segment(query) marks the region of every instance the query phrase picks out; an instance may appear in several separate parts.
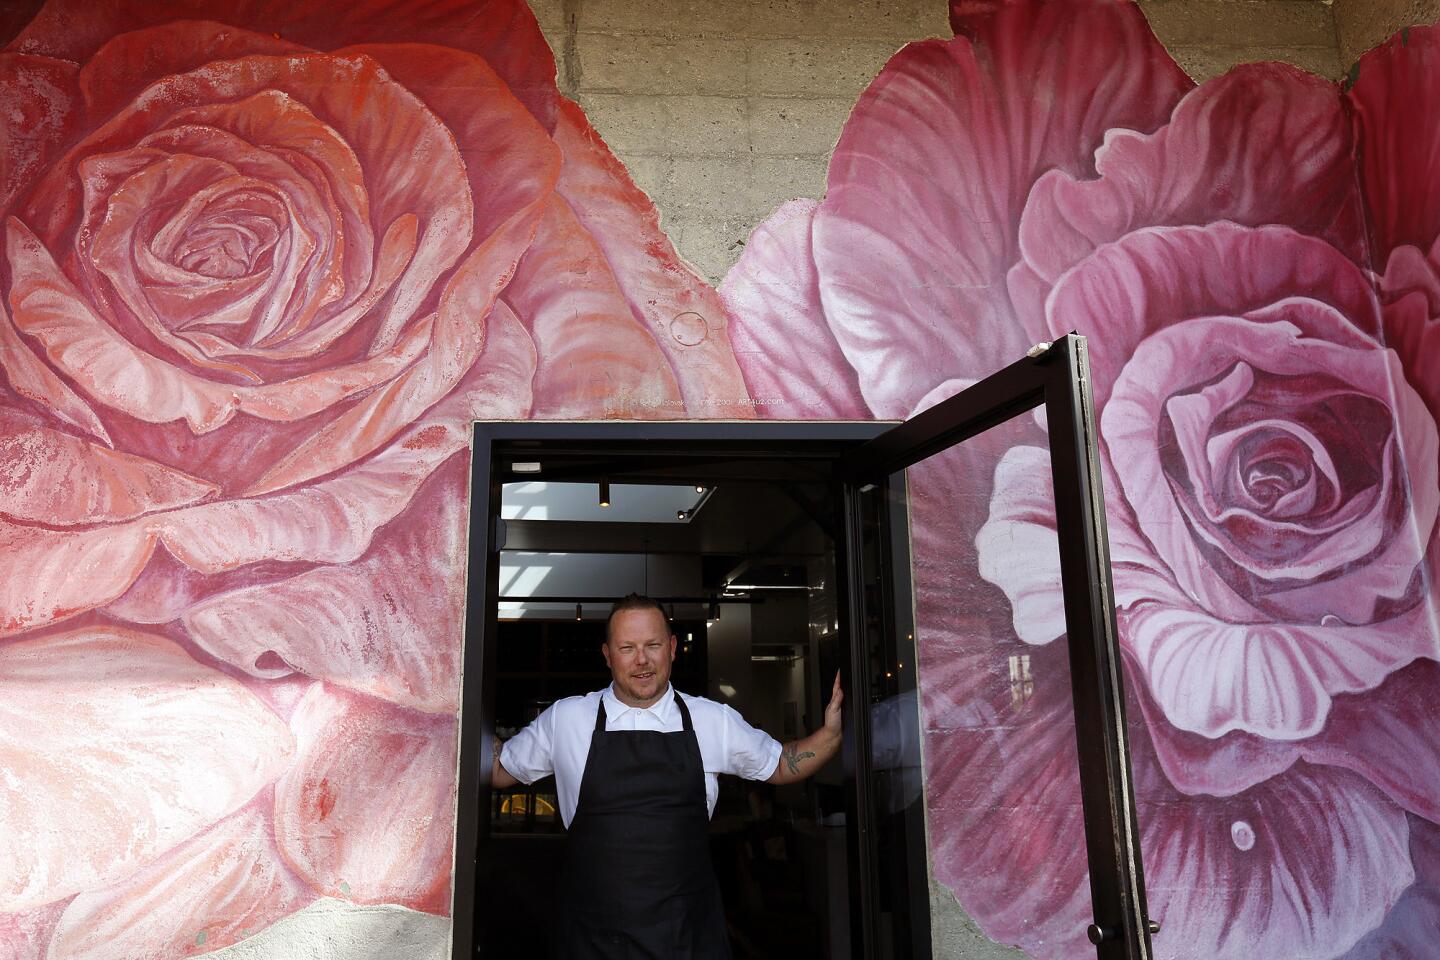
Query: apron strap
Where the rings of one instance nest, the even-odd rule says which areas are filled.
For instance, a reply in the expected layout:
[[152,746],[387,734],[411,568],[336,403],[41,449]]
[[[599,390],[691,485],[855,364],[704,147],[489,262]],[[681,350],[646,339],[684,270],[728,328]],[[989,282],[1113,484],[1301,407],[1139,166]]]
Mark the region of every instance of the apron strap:
[[683,726],[683,731],[687,733],[693,732],[693,726],[690,713],[683,699],[678,690],[673,690],[673,685],[672,688],[675,702],[679,709],[682,718]]

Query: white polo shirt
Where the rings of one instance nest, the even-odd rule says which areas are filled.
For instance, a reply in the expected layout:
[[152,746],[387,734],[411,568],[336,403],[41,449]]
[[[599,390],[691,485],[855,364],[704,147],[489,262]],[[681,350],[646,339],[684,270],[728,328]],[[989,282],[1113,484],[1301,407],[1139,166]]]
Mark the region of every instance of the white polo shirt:
[[[676,693],[672,684],[656,703],[645,709],[624,705],[610,688],[557,701],[503,746],[500,760],[505,770],[526,785],[551,774],[555,774],[560,813],[567,828],[573,819],[600,702],[604,703],[607,730],[677,732],[683,729],[683,720],[674,699]],[[708,811],[713,815],[718,796],[718,774],[729,774],[752,780],[767,780],[778,767],[783,745],[770,735],[749,725],[734,708],[705,698],[681,694],[689,711],[702,757]]]

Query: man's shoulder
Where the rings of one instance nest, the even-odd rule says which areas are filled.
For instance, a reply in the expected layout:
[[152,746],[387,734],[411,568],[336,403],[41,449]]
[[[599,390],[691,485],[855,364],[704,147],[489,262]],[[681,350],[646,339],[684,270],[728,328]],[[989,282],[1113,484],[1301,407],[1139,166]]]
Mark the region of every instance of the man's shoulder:
[[549,709],[556,720],[567,721],[582,713],[588,713],[592,722],[603,691],[593,691],[589,693],[565,697],[553,702]]
[[726,704],[701,696],[693,695],[676,690],[677,694],[682,697],[696,722],[720,722],[729,717],[742,718],[738,711]]

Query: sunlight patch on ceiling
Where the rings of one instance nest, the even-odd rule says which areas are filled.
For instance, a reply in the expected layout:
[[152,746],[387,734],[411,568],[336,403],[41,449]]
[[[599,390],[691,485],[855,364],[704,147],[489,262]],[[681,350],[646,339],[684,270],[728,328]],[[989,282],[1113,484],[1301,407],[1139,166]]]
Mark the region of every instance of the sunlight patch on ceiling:
[[500,516],[506,520],[535,520],[658,523],[687,523],[709,491],[692,485],[610,484],[610,507],[599,506],[599,484],[576,482],[524,481],[503,484]]

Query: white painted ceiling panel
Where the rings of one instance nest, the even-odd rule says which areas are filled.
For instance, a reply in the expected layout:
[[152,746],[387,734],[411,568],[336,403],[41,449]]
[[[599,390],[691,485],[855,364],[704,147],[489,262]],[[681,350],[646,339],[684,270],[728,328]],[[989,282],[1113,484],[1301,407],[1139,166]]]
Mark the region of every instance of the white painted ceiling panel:
[[548,520],[614,522],[682,523],[689,521],[677,517],[678,511],[694,509],[704,495],[691,485],[611,484],[611,507],[599,507],[597,483],[525,481],[503,484],[501,514],[505,520]]

